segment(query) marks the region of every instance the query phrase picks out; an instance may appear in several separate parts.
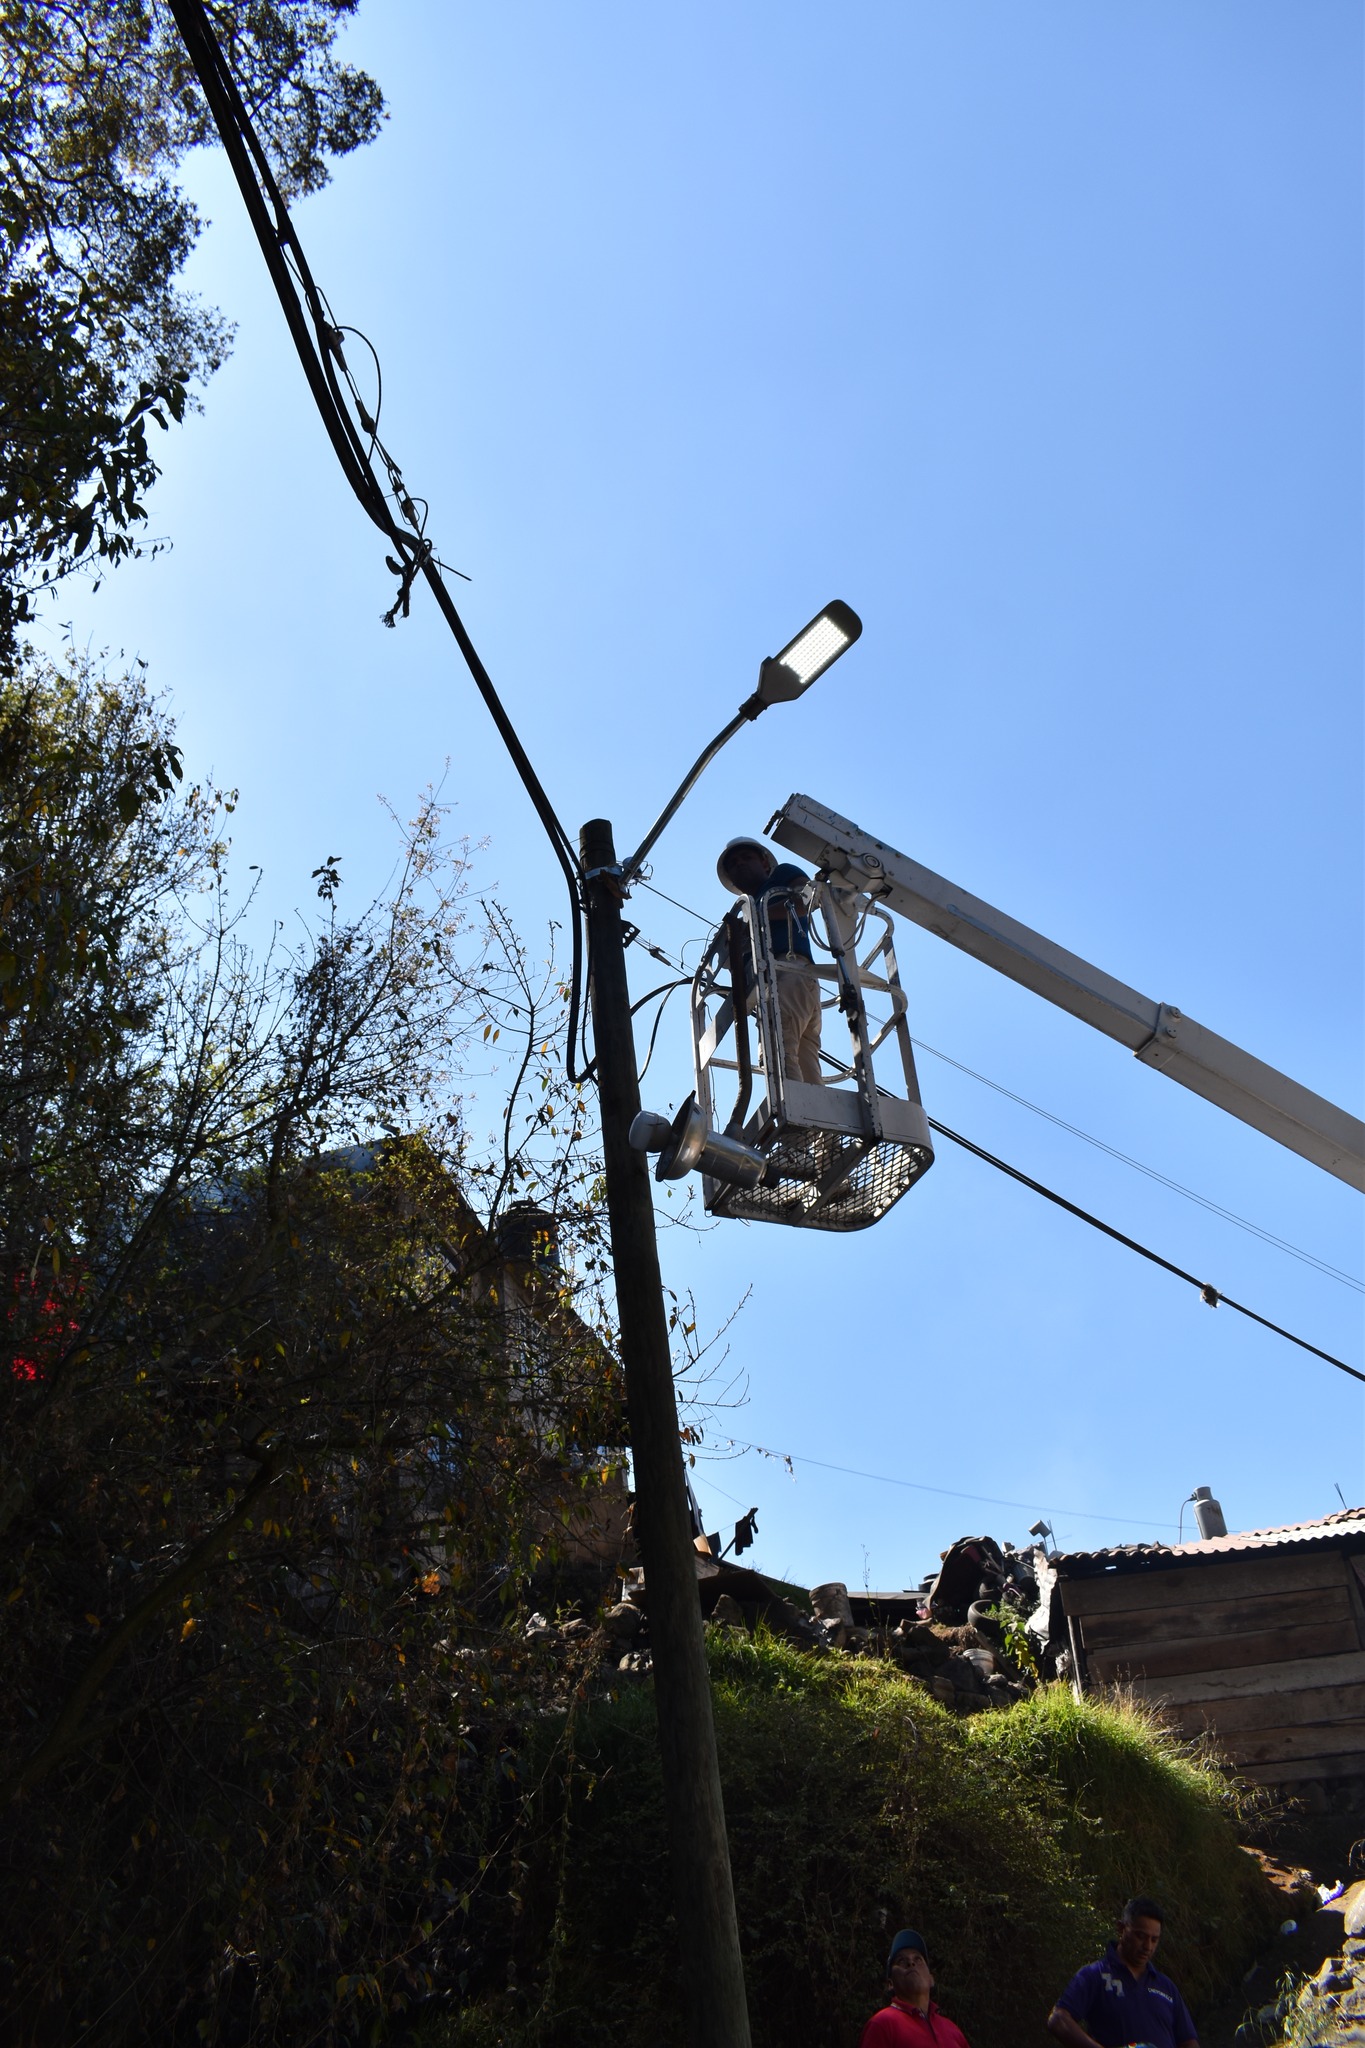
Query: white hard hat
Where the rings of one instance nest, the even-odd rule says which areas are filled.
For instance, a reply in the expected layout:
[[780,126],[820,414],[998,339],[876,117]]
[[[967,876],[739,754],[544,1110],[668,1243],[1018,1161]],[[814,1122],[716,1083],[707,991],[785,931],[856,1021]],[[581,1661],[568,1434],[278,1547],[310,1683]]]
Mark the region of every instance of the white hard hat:
[[722,850],[717,862],[717,872],[719,880],[730,892],[738,896],[745,893],[737,887],[727,872],[727,862],[731,853],[742,848],[754,850],[767,860],[770,875],[778,864],[775,854],[762,841],[750,835],[739,835],[730,839]]

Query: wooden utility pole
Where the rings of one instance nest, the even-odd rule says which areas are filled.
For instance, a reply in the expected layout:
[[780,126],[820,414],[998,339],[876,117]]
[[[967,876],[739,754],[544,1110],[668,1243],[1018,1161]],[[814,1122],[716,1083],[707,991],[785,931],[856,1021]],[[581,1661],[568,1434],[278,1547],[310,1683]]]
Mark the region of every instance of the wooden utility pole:
[[636,1491],[635,1524],[645,1574],[662,1770],[684,1990],[692,2048],[750,2048],[750,2034],[716,1749],[712,1708],[648,1168],[645,1157],[630,1147],[628,1133],[640,1105],[617,864],[611,824],[597,819],[583,826],[580,843],[588,908],[592,1010],[615,1287]]

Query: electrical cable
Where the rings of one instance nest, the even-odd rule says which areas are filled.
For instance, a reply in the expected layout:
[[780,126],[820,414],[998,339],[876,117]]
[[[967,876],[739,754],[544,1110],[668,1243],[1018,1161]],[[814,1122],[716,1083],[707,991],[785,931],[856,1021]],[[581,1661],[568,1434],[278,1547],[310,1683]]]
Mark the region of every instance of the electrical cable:
[[636,876],[631,886],[643,888],[692,917],[710,931],[719,920],[708,917],[661,891],[655,885]]
[[[236,179],[312,395],[344,476],[369,519],[393,544],[397,559],[386,557],[386,564],[399,579],[399,591],[384,623],[408,614],[412,584],[420,574],[432,593],[543,826],[563,872],[571,903],[572,961],[565,1064],[572,1084],[582,1080],[575,1061],[583,972],[583,921],[577,856],[445,585],[438,560],[425,533],[426,512],[419,513],[397,464],[378,437],[378,417],[371,417],[345,364],[341,330],[315,282],[280,189],[200,0],[170,0],[170,7]],[[384,468],[388,491],[373,470],[376,455]],[[390,508],[390,498],[406,523],[402,524]],[[360,425],[348,407],[343,380]]]
[[928,1119],[930,1128],[1059,1207],[1168,1272],[1198,1289],[1202,1300],[1211,1307],[1225,1305],[1365,1384],[1365,1373],[1255,1312],[1158,1254],[933,1118]]
[[718,1485],[709,1475],[702,1473],[695,1465],[690,1468],[692,1481],[697,1484],[705,1485],[733,1504],[748,1512],[743,1501]]
[[664,992],[653,1025],[648,1043],[645,1060],[639,1071],[639,1079],[643,1080],[650,1066],[660,1025],[669,1000],[678,987],[690,985],[690,977],[685,980],[671,984]]
[[[1203,1301],[1210,1307],[1226,1305],[1365,1384],[1365,1374],[1262,1316],[1139,1243],[932,1117],[925,1117],[930,1129],[951,1140],[977,1157],[1148,1260],[1199,1289]],[[820,1057],[844,1076],[852,1079],[853,1069],[822,1049]],[[879,1094],[888,1096],[889,1091],[879,1088]]]
[[[1040,1511],[1038,1502],[1026,1503],[943,1488],[895,1476],[863,1471],[794,1453],[776,1452],[766,1447],[728,1438],[729,1447],[742,1452],[749,1452],[790,1464],[803,1464],[849,1476],[918,1491],[1036,1514]],[[1048,1508],[1046,1513],[1127,1526],[1171,1528],[1169,1524],[1061,1508]]]
[[[690,985],[692,977],[685,975],[678,979],[659,985],[632,1003],[630,1007],[630,1014],[632,1018],[648,1003],[658,997],[663,998],[651,1032],[644,1064],[640,1069],[637,1079],[642,1080],[648,1068],[663,1011],[670,996],[677,988]],[[581,1079],[590,1079],[596,1070],[596,1058],[586,1059],[586,1064]]]
[[[1352,1275],[1189,1188],[1037,1104],[1025,1098],[913,1035],[912,1044],[1125,1164],[1278,1249],[1358,1291],[1365,1291],[1365,1284]],[[656,888],[652,883],[638,883],[711,930],[714,921]]]
[[658,986],[632,1003],[630,1007],[630,1013],[633,1017],[648,1002],[661,995],[666,997],[679,987],[690,983],[691,977],[685,977],[680,980],[674,980]]
[[657,962],[670,968],[676,974],[690,981],[692,974],[681,959],[676,960],[660,946],[648,940],[637,926],[626,925],[626,944],[637,946]]
[[[583,977],[583,920],[577,857],[443,580],[441,566],[425,533],[426,511],[419,515],[397,464],[378,437],[378,415],[371,416],[345,363],[341,335],[355,332],[374,357],[377,379],[377,407],[382,401],[382,372],[374,346],[357,329],[340,327],[314,279],[285,202],[200,0],[169,0],[171,8],[243,198],[314,401],[346,479],[368,517],[393,544],[400,560],[385,560],[401,584],[385,623],[408,614],[411,587],[419,573],[433,594],[548,837],[564,876],[570,899],[572,954],[565,1068],[573,1085],[585,1080],[592,1068],[576,1069]],[[1209,1305],[1225,1304],[1359,1380],[1365,1375],[1224,1295],[932,1119],[931,1127],[1087,1223],[1196,1287]],[[649,884],[639,884],[705,924],[710,921]],[[383,464],[391,491],[385,492],[372,467],[376,454]],[[1259,1230],[1258,1234],[1314,1264],[1326,1265]],[[338,379],[339,370],[359,420],[358,432]],[[1113,1155],[1164,1182],[1164,1177],[1117,1152]],[[409,526],[403,527],[389,509],[390,495]],[[661,1006],[645,1063],[647,1067],[663,1010]],[[1213,1203],[1204,1205],[1254,1230]]]
[[914,1046],[956,1069],[1137,1171],[1260,1239],[1357,1291],[1365,1293],[1365,1282],[1191,1189],[981,1073],[915,1036],[911,1038]]

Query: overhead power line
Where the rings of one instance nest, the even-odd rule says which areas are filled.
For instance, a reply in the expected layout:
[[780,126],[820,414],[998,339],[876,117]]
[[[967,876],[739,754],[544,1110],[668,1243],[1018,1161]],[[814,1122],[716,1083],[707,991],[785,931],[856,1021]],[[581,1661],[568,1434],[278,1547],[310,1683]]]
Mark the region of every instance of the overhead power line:
[[1101,1514],[1052,1506],[1040,1501],[1023,1502],[939,1487],[924,1482],[847,1467],[793,1452],[779,1452],[761,1445],[730,1439],[726,1442],[734,1450],[753,1453],[791,1465],[805,1465],[874,1482],[976,1503],[1007,1508],[1027,1513],[1040,1512],[1133,1527],[1173,1527],[1177,1525]]
[[1322,1273],[1360,1292],[1365,1292],[1365,1282],[1190,1188],[994,1080],[917,1037],[912,1040],[916,1048],[927,1053],[1151,1179]]
[[577,856],[450,595],[441,564],[425,531],[427,507],[410,493],[397,462],[379,437],[378,411],[371,416],[344,358],[344,334],[356,334],[379,364],[373,347],[357,329],[340,327],[314,279],[284,199],[200,0],[170,0],[170,7],[236,179],[312,395],[344,476],[368,517],[395,549],[385,562],[400,584],[385,624],[408,614],[412,586],[419,575],[429,586],[550,841],[569,891],[572,950],[566,1064],[570,1080],[576,1082],[575,1052],[583,973],[583,937]]
[[[1126,1165],[1267,1243],[1356,1291],[1365,1293],[1365,1282],[1179,1182],[1053,1112],[1024,1097],[918,1037],[911,1038],[914,1046],[938,1059]],[[650,882],[637,883],[709,929],[715,921],[660,890]]]
[[[398,594],[384,621],[391,625],[408,611],[412,586],[419,574],[431,589],[550,841],[569,890],[572,956],[565,1062],[571,1081],[584,1078],[575,1068],[583,968],[582,920],[577,856],[447,589],[442,566],[425,532],[426,508],[419,512],[395,459],[378,436],[378,416],[369,413],[344,357],[343,334],[356,333],[379,364],[372,345],[354,328],[341,328],[315,280],[265,153],[199,0],[170,0],[170,5],[237,181],[314,401],[343,472],[365,513],[397,551],[385,561],[399,580]],[[1225,1295],[933,1119],[930,1127],[1093,1227],[1197,1288],[1210,1305],[1224,1304],[1364,1383],[1364,1374]],[[1340,1278],[1349,1277],[1198,1196],[1193,1199]],[[1185,1195],[1191,1192],[1045,1111],[1038,1112]],[[676,904],[705,924],[702,914]]]
[[930,1128],[1049,1201],[1154,1264],[1198,1289],[1202,1300],[1211,1307],[1227,1306],[1364,1384],[1365,1373],[1255,1312],[1072,1202],[936,1120],[928,1118]]

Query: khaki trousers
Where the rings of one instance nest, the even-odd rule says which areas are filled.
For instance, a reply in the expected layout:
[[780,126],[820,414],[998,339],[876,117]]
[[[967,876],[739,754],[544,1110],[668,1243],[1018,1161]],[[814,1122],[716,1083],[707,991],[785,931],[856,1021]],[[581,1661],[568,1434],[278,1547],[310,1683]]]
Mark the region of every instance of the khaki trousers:
[[820,982],[813,973],[800,969],[779,969],[776,977],[783,1046],[783,1068],[785,1078],[820,1084],[823,1078],[819,1056],[821,1031]]

